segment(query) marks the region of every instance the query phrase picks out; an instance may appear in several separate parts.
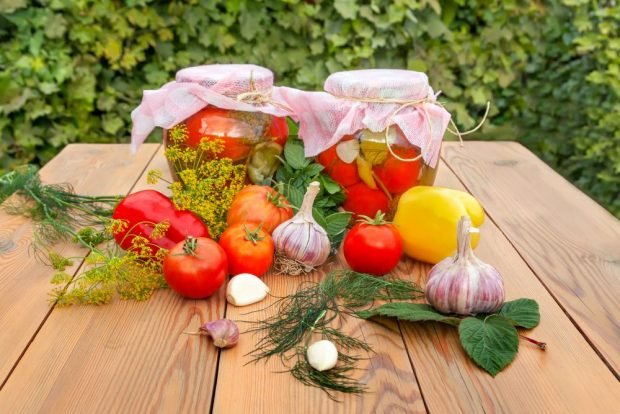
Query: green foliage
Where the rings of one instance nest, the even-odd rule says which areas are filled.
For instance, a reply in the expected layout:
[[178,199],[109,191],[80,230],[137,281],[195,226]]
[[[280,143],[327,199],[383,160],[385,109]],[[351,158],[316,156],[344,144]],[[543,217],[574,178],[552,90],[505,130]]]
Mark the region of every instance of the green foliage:
[[320,88],[329,72],[366,67],[396,67],[425,71],[462,128],[472,127],[488,99],[494,103],[489,124],[474,139],[518,139],[620,217],[620,65],[620,4],[593,0],[553,0],[548,2],[461,0],[334,0],[238,0],[234,1],[84,0],[40,0],[36,2],[5,0],[0,2],[0,171],[28,162],[43,163],[69,142],[127,142],[131,126],[130,113],[140,101],[142,90],[156,88],[173,78],[176,69],[191,65],[220,62],[253,62],[274,69],[279,83],[304,88]]

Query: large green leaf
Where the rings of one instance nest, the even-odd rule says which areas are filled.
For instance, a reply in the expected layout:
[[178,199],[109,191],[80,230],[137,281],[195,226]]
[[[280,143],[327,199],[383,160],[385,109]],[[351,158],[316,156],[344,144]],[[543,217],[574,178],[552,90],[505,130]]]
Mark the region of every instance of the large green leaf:
[[518,350],[518,335],[516,330],[509,320],[499,315],[491,315],[483,320],[473,317],[469,317],[462,320],[459,326],[459,337],[463,347],[471,358],[481,367],[494,377],[496,375],[514,360]]
[[425,304],[398,302],[387,303],[376,308],[357,312],[357,316],[361,318],[366,319],[376,316],[380,316],[393,317],[401,320],[413,322],[428,321],[432,321],[439,322],[455,326],[458,326],[461,321],[458,317],[449,316],[439,313],[429,305]]
[[500,310],[499,314],[510,320],[513,325],[529,329],[536,327],[539,324],[540,320],[539,306],[537,302],[531,299],[522,298],[504,303]]

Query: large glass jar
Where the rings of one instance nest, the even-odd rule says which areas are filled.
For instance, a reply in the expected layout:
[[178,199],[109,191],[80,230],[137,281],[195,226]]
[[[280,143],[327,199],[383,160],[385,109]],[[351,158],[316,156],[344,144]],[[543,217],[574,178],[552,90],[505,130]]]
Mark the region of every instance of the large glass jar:
[[[220,158],[230,158],[236,164],[245,164],[249,182],[260,184],[269,182],[278,165],[278,161],[288,134],[288,127],[285,117],[291,114],[288,108],[274,100],[273,73],[267,69],[259,66],[231,64],[227,65],[208,65],[186,68],[177,72],[175,79],[158,90],[144,92],[142,103],[132,114],[133,121],[132,140],[134,147],[143,141],[156,125],[164,129],[164,142],[167,148],[174,145],[185,150],[194,149],[198,152],[215,147],[206,145],[214,141],[220,146],[215,157]],[[170,165],[173,175],[178,166]]]
[[327,173],[345,189],[346,198],[343,207],[357,215],[374,216],[379,210],[390,216],[395,210],[399,196],[411,187],[418,185],[432,185],[435,179],[442,139],[450,119],[450,114],[435,101],[435,95],[425,74],[411,71],[378,69],[341,72],[330,75],[324,85],[325,92],[305,92],[283,87],[281,93],[289,106],[294,109],[296,118],[300,121],[300,136],[304,142],[307,156],[317,156],[317,161],[324,166]]
[[[201,110],[173,128],[183,128],[187,137],[181,145],[191,148],[198,148],[201,142],[219,141],[223,147],[222,151],[218,153],[218,158],[229,158],[235,163],[244,163],[246,167],[248,181],[257,184],[268,184],[279,164],[279,159],[288,136],[288,127],[286,119],[258,112],[233,111],[210,106]],[[170,143],[168,130],[164,130],[164,143],[167,147]],[[174,175],[174,166],[170,167]]]

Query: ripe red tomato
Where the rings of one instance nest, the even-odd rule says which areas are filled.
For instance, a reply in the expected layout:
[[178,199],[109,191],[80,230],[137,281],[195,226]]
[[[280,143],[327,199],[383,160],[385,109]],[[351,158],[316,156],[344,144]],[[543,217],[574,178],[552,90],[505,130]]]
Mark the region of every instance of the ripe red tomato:
[[284,147],[288,137],[289,132],[288,125],[287,121],[285,117],[273,117],[268,131],[267,136],[274,139],[275,142]]
[[388,273],[394,269],[400,260],[402,253],[402,239],[396,228],[391,224],[387,224],[383,219],[383,214],[378,213],[374,220],[368,219],[355,225],[346,235],[343,242],[343,250],[345,258],[351,269],[357,272],[370,274],[380,276]]
[[220,237],[219,244],[223,248],[227,255],[229,267],[229,274],[236,275],[243,273],[249,273],[259,277],[264,275],[269,269],[273,263],[274,247],[274,242],[270,235],[261,229],[260,225],[252,224],[236,224],[226,229]]
[[[391,194],[400,194],[417,184],[421,166],[421,159],[411,162],[401,161],[388,152],[386,159],[383,164],[374,167],[373,169],[377,177]],[[420,153],[414,148],[393,148],[393,151],[400,157],[404,159],[411,159],[416,157]]]
[[357,216],[364,215],[364,216],[373,217],[380,211],[386,213],[389,209],[389,200],[386,194],[381,189],[372,189],[362,182],[361,182],[345,189],[346,198],[343,204],[344,209],[353,213]]
[[196,299],[208,297],[217,291],[225,281],[228,271],[228,262],[225,251],[213,240],[201,237],[197,238],[190,237],[175,245],[164,259],[163,266],[164,277],[171,288],[182,296]]
[[[330,177],[344,187],[348,187],[357,183],[361,180],[359,176],[356,163],[347,164],[338,157],[336,150],[337,144],[318,155],[317,162],[325,167],[326,171]],[[354,138],[351,136],[345,136],[340,142],[347,141]]]
[[250,126],[241,120],[231,117],[231,111],[211,106],[210,105],[188,118],[185,122],[188,132],[187,145],[193,148],[197,147],[203,138],[210,140],[218,139],[223,141],[224,145],[224,151],[218,155],[222,158],[229,158],[235,161],[241,160],[247,158],[251,150],[251,145],[245,142],[244,137],[252,137],[254,132]]
[[262,228],[270,235],[279,224],[293,217],[293,211],[286,199],[272,188],[268,186],[251,185],[245,188],[235,195],[228,212],[227,217],[227,224],[231,226],[239,223],[243,224],[247,223],[262,224]]

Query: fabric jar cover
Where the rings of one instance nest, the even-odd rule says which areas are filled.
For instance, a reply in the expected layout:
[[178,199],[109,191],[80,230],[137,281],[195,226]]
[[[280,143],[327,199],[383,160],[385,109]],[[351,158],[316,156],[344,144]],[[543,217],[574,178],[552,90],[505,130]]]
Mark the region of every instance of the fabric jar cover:
[[273,74],[270,70],[260,66],[248,64],[216,64],[184,68],[176,73],[175,81],[171,81],[157,90],[145,90],[140,105],[131,112],[133,124],[131,141],[134,152],[155,127],[169,129],[209,105],[224,109],[239,111],[258,112],[280,117],[291,116],[290,109],[285,105],[278,103],[273,97],[277,88],[273,86]]
[[423,160],[433,168],[437,165],[442,139],[450,121],[450,114],[440,105],[436,103],[436,97],[424,73],[404,70],[382,69],[372,69],[340,72],[334,73],[327,78],[324,87],[325,92],[308,92],[282,87],[277,92],[276,99],[285,102],[294,112],[293,116],[300,124],[299,135],[304,141],[306,156],[315,156],[337,143],[346,135],[352,135],[365,128],[376,133],[385,131],[390,125],[396,125],[409,143],[420,148]]

